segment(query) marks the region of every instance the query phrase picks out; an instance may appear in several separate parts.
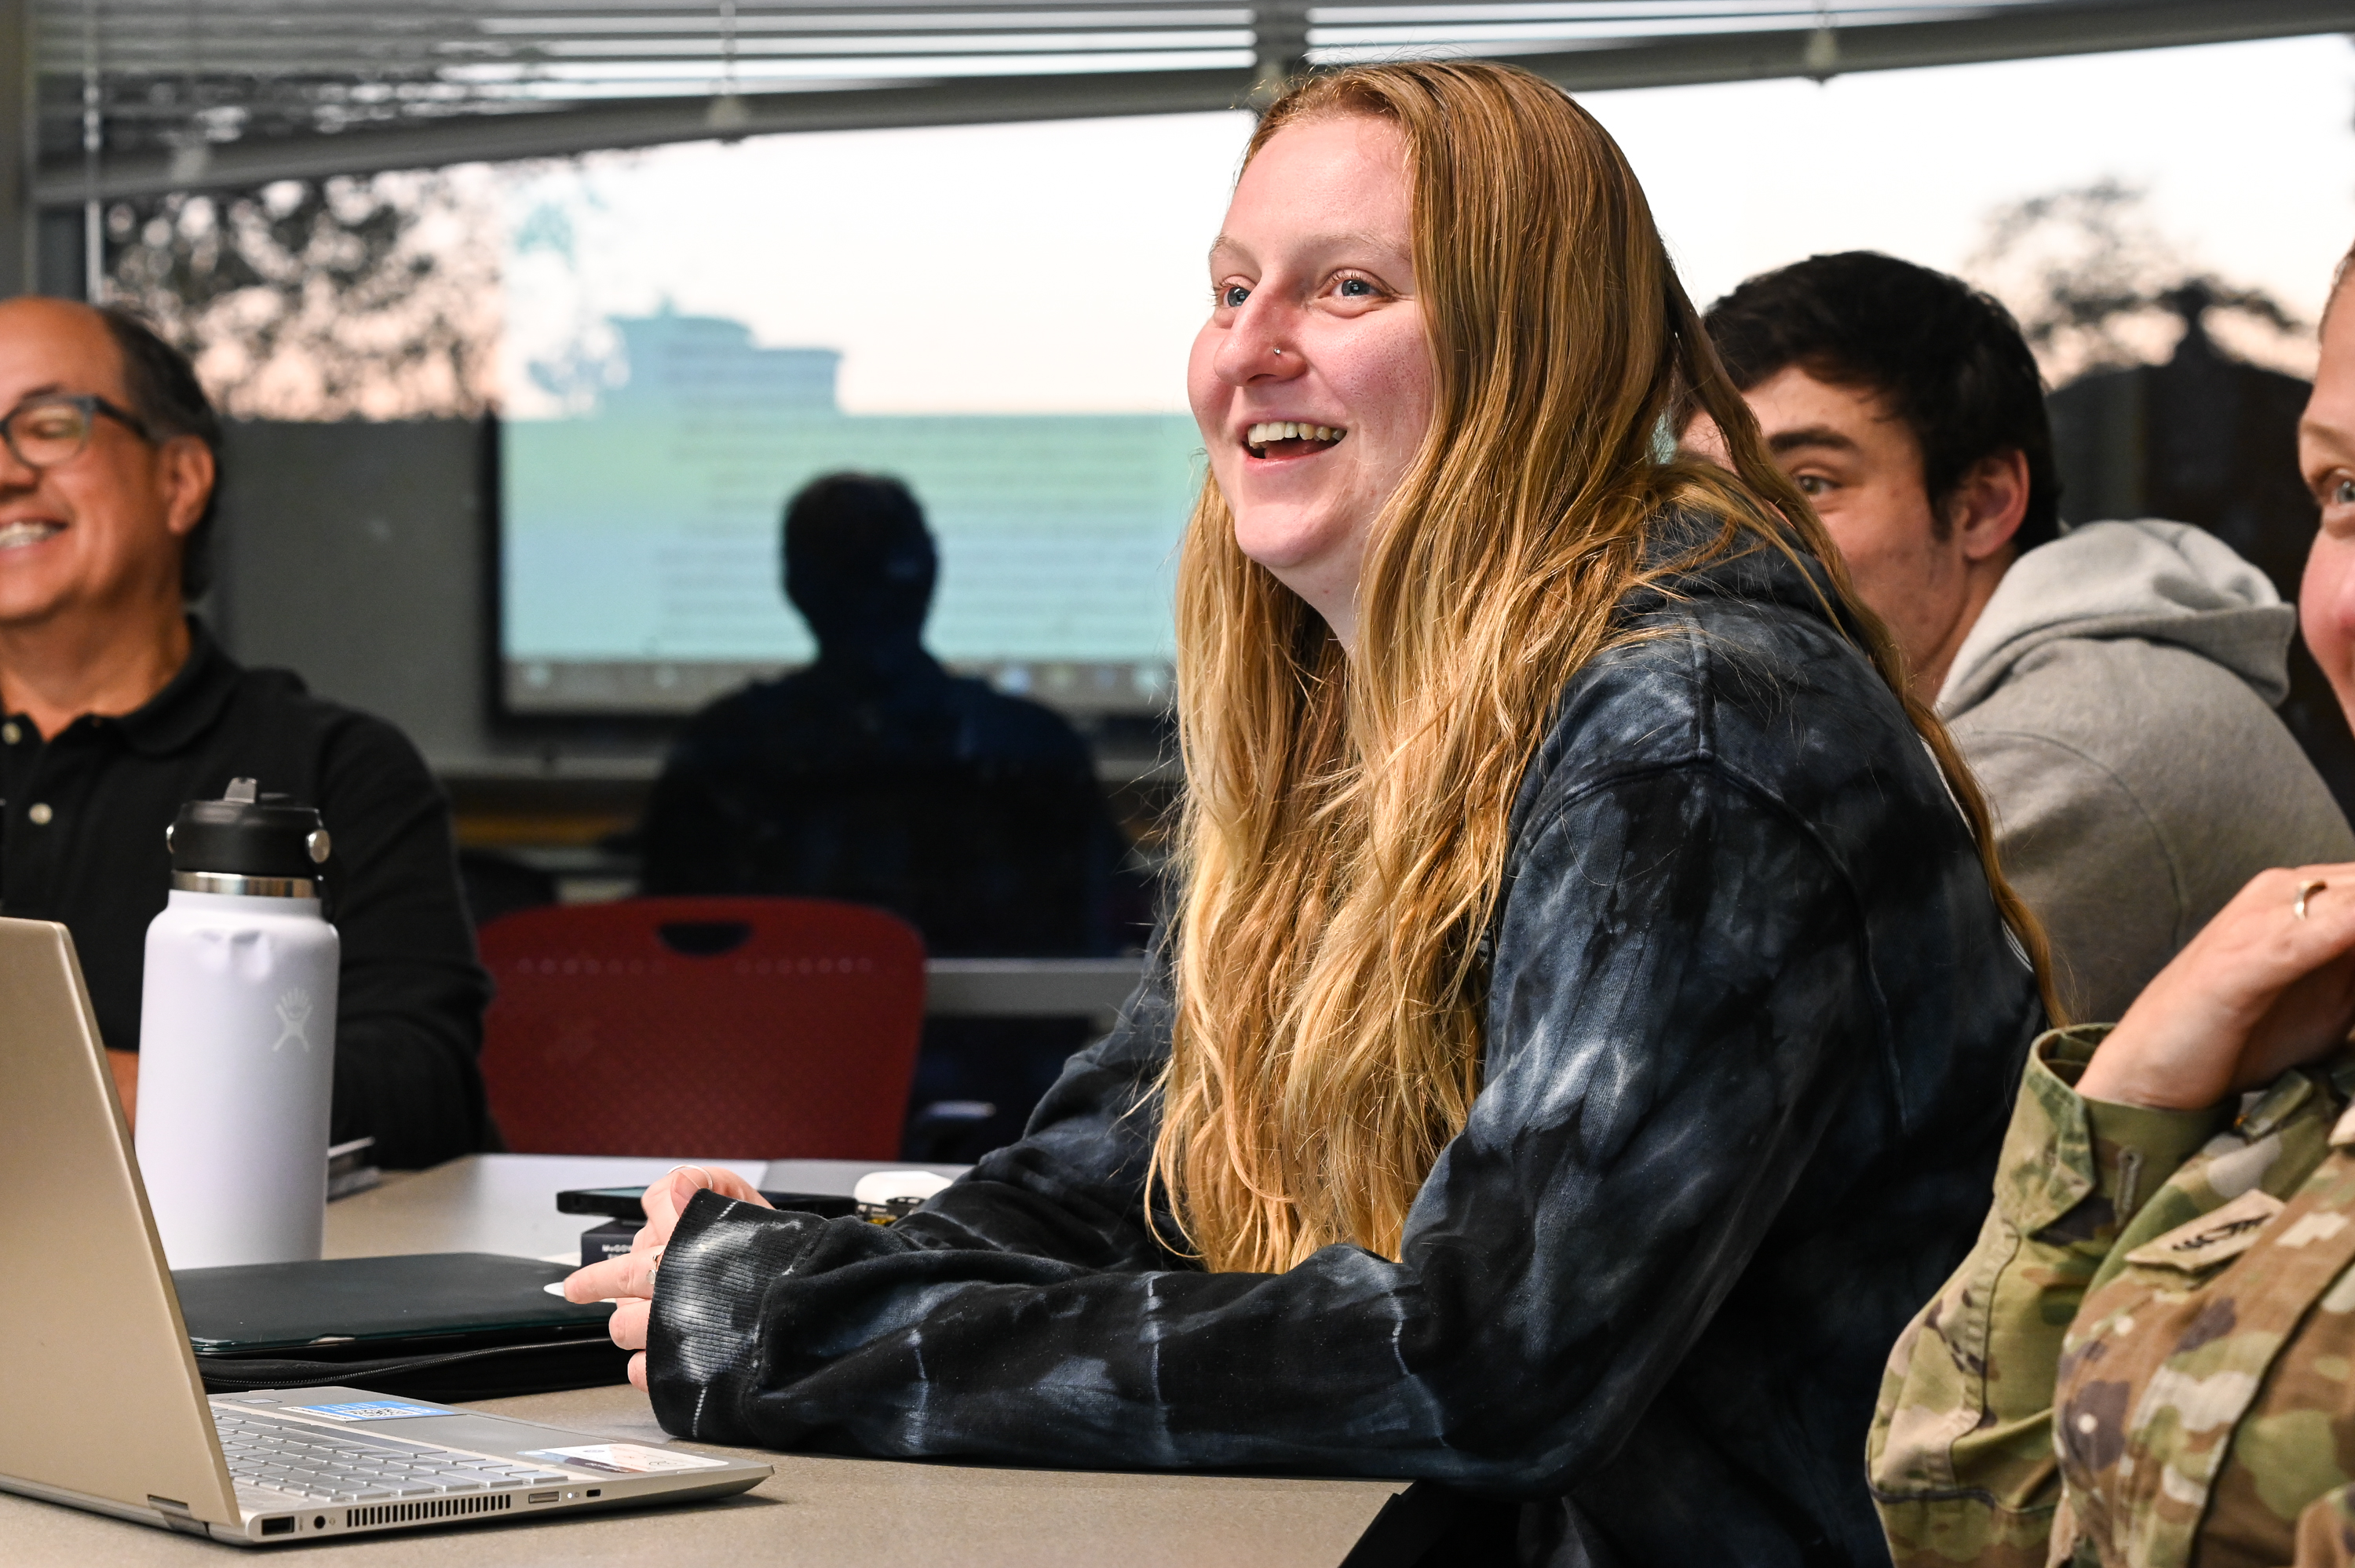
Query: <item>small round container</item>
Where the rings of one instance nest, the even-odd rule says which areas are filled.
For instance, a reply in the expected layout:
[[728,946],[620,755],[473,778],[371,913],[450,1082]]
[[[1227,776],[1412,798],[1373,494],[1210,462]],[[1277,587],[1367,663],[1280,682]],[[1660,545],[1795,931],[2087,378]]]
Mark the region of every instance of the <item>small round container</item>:
[[951,1179],[927,1171],[905,1170],[871,1171],[855,1182],[853,1196],[858,1216],[877,1224],[889,1224],[913,1212],[925,1202],[953,1183]]

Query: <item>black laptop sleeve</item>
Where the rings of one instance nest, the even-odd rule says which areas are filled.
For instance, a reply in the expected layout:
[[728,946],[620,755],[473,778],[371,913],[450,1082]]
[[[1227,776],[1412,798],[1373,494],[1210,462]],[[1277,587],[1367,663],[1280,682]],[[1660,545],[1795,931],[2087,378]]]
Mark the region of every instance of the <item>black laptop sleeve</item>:
[[348,1383],[428,1400],[454,1401],[592,1386],[624,1382],[627,1356],[607,1335],[610,1304],[571,1304],[546,1288],[571,1272],[565,1265],[479,1253],[413,1255],[174,1271],[174,1280],[200,1374],[209,1393]]

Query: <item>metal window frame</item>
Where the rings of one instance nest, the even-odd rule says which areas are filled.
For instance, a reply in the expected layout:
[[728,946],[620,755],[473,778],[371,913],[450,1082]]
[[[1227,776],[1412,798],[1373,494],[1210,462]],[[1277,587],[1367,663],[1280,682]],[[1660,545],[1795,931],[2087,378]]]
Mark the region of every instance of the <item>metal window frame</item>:
[[[0,0],[0,62],[19,62],[0,75],[1,222],[0,295],[26,288],[35,276],[37,214],[176,190],[247,188],[274,180],[575,154],[599,150],[785,132],[954,125],[1213,111],[1249,107],[1269,79],[1314,58],[1305,0],[1252,5],[1253,61],[1227,68],[952,76],[808,90],[619,99],[496,113],[464,112],[380,129],[242,138],[177,154],[145,152],[36,158],[39,89],[33,55],[37,0]],[[1785,30],[1704,32],[1501,56],[1573,91],[1805,77],[2355,31],[2355,0],[2043,0],[1957,18]]]

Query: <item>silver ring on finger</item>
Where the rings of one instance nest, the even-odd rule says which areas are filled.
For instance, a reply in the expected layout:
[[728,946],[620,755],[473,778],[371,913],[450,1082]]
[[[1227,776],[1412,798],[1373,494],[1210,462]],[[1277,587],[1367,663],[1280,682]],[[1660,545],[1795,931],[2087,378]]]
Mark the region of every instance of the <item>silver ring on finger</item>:
[[2293,906],[2293,912],[2296,918],[2305,920],[2308,918],[2308,900],[2311,895],[2325,890],[2328,883],[2320,879],[2312,879],[2300,884]]

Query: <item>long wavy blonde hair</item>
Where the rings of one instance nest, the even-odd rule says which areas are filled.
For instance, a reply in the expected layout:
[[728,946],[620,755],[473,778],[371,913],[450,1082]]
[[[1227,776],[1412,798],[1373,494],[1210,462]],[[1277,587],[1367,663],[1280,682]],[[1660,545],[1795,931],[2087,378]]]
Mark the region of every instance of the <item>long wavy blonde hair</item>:
[[[1188,1247],[1213,1269],[1280,1270],[1337,1241],[1394,1256],[1407,1210],[1442,1146],[1462,1129],[1479,1086],[1486,977],[1478,948],[1498,891],[1514,793],[1566,681],[1597,654],[1634,636],[1614,611],[1631,591],[1710,559],[1760,546],[1820,557],[1862,645],[1931,747],[1984,846],[1992,845],[1984,804],[1937,721],[1910,699],[1893,643],[1854,598],[1808,503],[1773,463],[1673,270],[1636,177],[1610,136],[1567,96],[1529,73],[1490,63],[1423,63],[1357,68],[1305,79],[1271,107],[1249,144],[1245,163],[1287,125],[1328,115],[1378,115],[1402,132],[1412,185],[1413,259],[1435,373],[1434,418],[1417,458],[1371,529],[1360,579],[1355,657],[1348,659],[1317,614],[1237,547],[1231,514],[1213,479],[1203,485],[1181,554],[1177,599],[1179,740],[1187,772],[1174,957],[1177,1012],[1152,1173]],[[1722,430],[1732,467],[1660,461],[1658,435],[1697,410]],[[1646,528],[1670,507],[1718,519],[1715,539],[1673,561],[1646,563]],[[2004,914],[2045,972],[2040,933],[1982,850]]]

